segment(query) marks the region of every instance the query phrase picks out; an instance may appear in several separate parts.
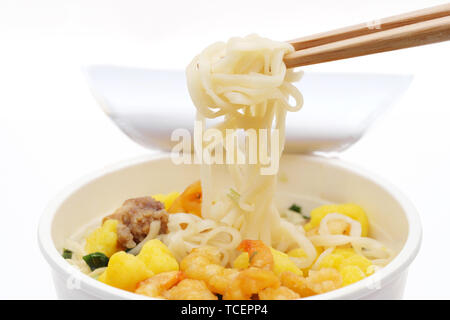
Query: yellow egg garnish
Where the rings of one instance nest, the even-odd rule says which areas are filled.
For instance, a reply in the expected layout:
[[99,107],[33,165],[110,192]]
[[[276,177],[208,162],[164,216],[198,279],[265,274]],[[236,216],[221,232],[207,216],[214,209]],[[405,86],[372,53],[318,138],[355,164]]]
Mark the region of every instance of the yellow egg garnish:
[[181,195],[180,194],[179,192],[170,192],[172,193],[164,194],[156,194],[151,197],[155,199],[156,200],[162,202],[164,205],[166,210],[168,210],[175,200],[177,198]]
[[99,276],[98,280],[104,283],[115,287],[121,289],[134,292],[138,283],[154,275],[153,272],[147,268],[144,262],[137,258],[136,256],[121,251],[112,255],[110,259],[107,267],[104,273]]
[[179,271],[179,266],[177,261],[166,245],[157,239],[153,239],[144,244],[140,252],[137,256],[137,258],[144,262],[148,269],[152,271],[155,274],[171,271]]
[[249,257],[247,252],[243,252],[234,260],[233,264],[233,268],[238,269],[245,269],[249,267]]
[[360,268],[366,275],[371,275],[369,274],[373,273],[370,269],[368,270],[369,267],[372,266],[372,262],[366,258],[360,255],[356,254],[352,255],[352,256],[345,258],[342,262],[340,267],[341,269],[346,267],[347,266],[356,266]]
[[373,273],[372,262],[363,256],[358,254],[351,248],[337,248],[330,254],[324,257],[320,263],[318,268],[333,268],[339,271],[343,279],[344,285],[350,284],[360,280]]
[[278,276],[282,273],[286,271],[289,271],[295,274],[299,275],[303,275],[302,271],[299,269],[289,257],[288,254],[282,252],[274,249],[270,248],[273,256],[274,264],[273,269],[274,273]]
[[349,265],[342,268],[341,267],[340,273],[342,277],[342,285],[345,286],[356,282],[361,280],[366,277],[364,273],[359,267],[355,266]]
[[319,265],[320,268],[333,268],[339,270],[340,266],[344,260],[344,258],[342,255],[338,254],[331,253],[323,258],[320,262]]
[[305,251],[301,248],[291,249],[288,253],[287,252],[288,256],[299,258],[303,258],[308,256],[307,255]]
[[117,230],[118,220],[109,219],[104,222],[102,226],[94,230],[86,239],[85,251],[89,254],[96,252],[100,252],[104,254],[108,257],[111,257],[115,252],[119,251],[117,241],[118,237],[117,234]]
[[310,222],[304,226],[305,231],[311,230],[319,226],[321,221],[327,214],[332,213],[339,213],[347,216],[361,223],[362,235],[364,237],[368,235],[369,229],[369,224],[368,219],[365,212],[363,208],[356,204],[348,203],[349,204],[329,205],[324,205],[319,207],[312,210],[310,214],[311,218]]
[[336,248],[333,252],[334,254],[338,254],[346,258],[350,257],[356,254],[353,248]]

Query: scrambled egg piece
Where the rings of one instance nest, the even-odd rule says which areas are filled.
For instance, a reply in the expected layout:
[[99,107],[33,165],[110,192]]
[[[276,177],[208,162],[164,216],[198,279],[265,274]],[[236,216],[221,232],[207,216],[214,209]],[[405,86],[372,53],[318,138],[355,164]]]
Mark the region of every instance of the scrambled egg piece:
[[96,252],[100,252],[104,254],[108,257],[111,257],[115,252],[119,251],[117,240],[117,230],[118,220],[109,219],[104,222],[102,226],[94,230],[86,239],[85,251],[89,254]]
[[339,268],[342,263],[344,259],[343,255],[332,253],[322,259],[319,264],[320,268],[330,268],[339,269]]
[[156,239],[152,239],[145,244],[137,256],[137,258],[144,262],[148,269],[152,271],[155,275],[163,272],[174,271],[178,271],[179,267],[178,263],[168,248],[160,240]]
[[369,224],[368,219],[365,212],[363,208],[355,204],[349,203],[348,204],[330,205],[324,205],[312,210],[310,215],[312,220],[304,226],[305,231],[311,230],[319,226],[321,221],[327,214],[332,213],[339,213],[347,216],[359,222],[360,222],[362,230],[362,236],[365,237],[368,235],[369,228]]
[[181,195],[180,194],[179,192],[170,192],[172,193],[164,194],[156,194],[151,197],[155,199],[156,200],[162,202],[164,205],[166,210],[168,210],[172,205],[176,198],[177,198]]
[[340,269],[340,273],[342,277],[342,286],[346,286],[350,284],[354,283],[363,279],[365,276],[364,272],[358,267],[356,266],[349,265]]
[[[285,271],[289,271],[293,273],[301,276],[303,274],[301,270],[295,265],[293,261],[290,260],[287,254],[274,249],[270,248],[273,256],[274,264],[273,269],[274,273],[278,276]],[[247,252],[243,252],[237,257],[233,263],[233,267],[236,269],[245,269],[249,267],[249,257]]]
[[99,276],[98,280],[104,283],[115,287],[121,289],[134,292],[138,283],[154,275],[153,272],[147,268],[144,262],[135,256],[124,252],[123,250],[112,255],[107,266],[106,271]]
[[343,260],[339,268],[343,268],[347,266],[356,266],[362,270],[367,276],[371,273],[370,268],[368,271],[368,268],[372,265],[371,261],[364,257],[360,255],[355,253],[355,254]]
[[233,268],[238,269],[245,269],[249,267],[249,257],[247,252],[243,252],[234,260],[233,264]]
[[289,271],[293,273],[298,275],[302,275],[302,271],[295,265],[293,261],[289,258],[288,254],[279,251],[272,248],[271,249],[274,261],[274,265],[273,270],[276,275],[279,276],[282,272]]
[[360,280],[373,273],[373,268],[370,268],[372,265],[371,261],[364,257],[356,253],[353,249],[349,248],[337,248],[330,254],[322,259],[320,263],[320,268],[333,268],[339,271],[342,277],[343,281],[343,286],[356,282]]

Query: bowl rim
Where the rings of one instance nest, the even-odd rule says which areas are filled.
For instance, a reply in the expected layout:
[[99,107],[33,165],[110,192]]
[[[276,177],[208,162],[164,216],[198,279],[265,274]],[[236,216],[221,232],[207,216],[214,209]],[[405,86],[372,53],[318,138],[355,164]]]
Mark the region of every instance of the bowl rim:
[[[408,233],[407,238],[402,248],[391,262],[375,274],[380,285],[374,286],[374,278],[368,277],[351,285],[322,294],[302,299],[318,299],[322,300],[337,299],[358,299],[370,294],[386,286],[404,272],[416,256],[420,248],[422,237],[422,228],[419,213],[409,199],[393,185],[377,175],[368,172],[357,165],[335,158],[328,158],[318,155],[297,155],[287,154],[288,157],[299,157],[340,168],[367,179],[376,184],[393,196],[403,209],[408,223]],[[61,204],[74,192],[85,185],[110,173],[148,162],[170,158],[170,154],[163,152],[159,152],[155,154],[141,156],[121,161],[103,168],[85,176],[66,187],[48,203],[40,219],[38,229],[38,242],[41,252],[51,268],[66,279],[76,280],[78,285],[76,288],[96,297],[106,299],[153,299],[104,284],[86,275],[66,262],[57,250],[51,235],[51,228],[54,216]]]

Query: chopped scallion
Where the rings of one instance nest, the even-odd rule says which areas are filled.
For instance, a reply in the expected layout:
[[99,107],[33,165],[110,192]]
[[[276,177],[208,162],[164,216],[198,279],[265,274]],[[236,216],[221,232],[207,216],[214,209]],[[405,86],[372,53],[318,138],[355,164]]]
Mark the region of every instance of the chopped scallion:
[[72,257],[73,252],[70,250],[64,248],[63,250],[62,257],[65,259],[71,259]]
[[87,263],[91,270],[91,271],[95,271],[94,270],[102,267],[106,267],[108,265],[109,259],[105,254],[98,252],[96,252],[83,256],[83,260]]
[[290,210],[300,214],[305,219],[310,219],[310,217],[302,213],[302,207],[294,203],[294,205],[293,203],[289,209]]
[[289,209],[290,210],[301,214],[302,212],[302,208],[296,204],[294,202],[294,205],[293,203]]

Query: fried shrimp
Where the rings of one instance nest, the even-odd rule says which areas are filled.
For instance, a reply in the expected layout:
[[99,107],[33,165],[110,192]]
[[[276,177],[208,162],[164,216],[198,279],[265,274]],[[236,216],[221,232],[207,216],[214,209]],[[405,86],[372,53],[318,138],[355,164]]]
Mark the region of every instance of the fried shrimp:
[[223,295],[231,281],[238,275],[239,271],[234,269],[226,268],[220,265],[220,253],[218,249],[213,247],[202,247],[191,250],[193,251],[183,259],[180,264],[180,268],[188,278],[198,280],[203,280],[212,292]]
[[339,272],[335,269],[331,268],[324,268],[317,271],[310,270],[309,275],[306,281],[308,287],[317,294],[319,294],[334,290],[342,286],[342,277]]
[[158,274],[138,283],[135,293],[144,295],[149,297],[160,298],[164,298],[165,291],[170,289],[184,279],[184,274],[179,271],[173,271],[169,272],[165,272]]
[[238,275],[229,285],[223,296],[223,300],[249,300],[253,295],[258,293],[267,288],[277,288],[280,286],[280,282],[277,276],[271,271],[253,267],[240,271]]
[[281,274],[281,284],[297,293],[302,297],[306,297],[327,292],[342,287],[342,278],[340,274],[336,269],[330,268],[324,268],[317,271],[309,270],[309,276],[307,277],[300,276],[288,271]]
[[208,288],[204,281],[188,279],[184,279],[176,286],[166,292],[164,296],[170,300],[218,300],[217,296],[212,293]]
[[267,288],[258,293],[259,299],[260,300],[292,300],[300,298],[300,295],[288,288],[283,286],[281,286],[277,288]]
[[289,271],[286,271],[281,274],[280,278],[282,286],[284,286],[290,289],[300,295],[300,297],[306,297],[311,296],[315,294],[315,292],[310,289],[307,285],[307,282],[305,277],[295,274]]
[[249,266],[263,269],[268,270],[273,270],[274,263],[274,259],[271,251],[269,247],[264,244],[261,240],[243,240],[237,249],[241,251],[247,252],[249,257]]

